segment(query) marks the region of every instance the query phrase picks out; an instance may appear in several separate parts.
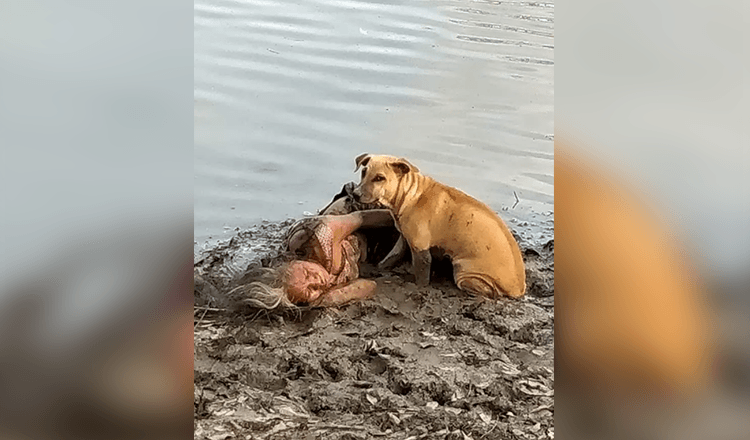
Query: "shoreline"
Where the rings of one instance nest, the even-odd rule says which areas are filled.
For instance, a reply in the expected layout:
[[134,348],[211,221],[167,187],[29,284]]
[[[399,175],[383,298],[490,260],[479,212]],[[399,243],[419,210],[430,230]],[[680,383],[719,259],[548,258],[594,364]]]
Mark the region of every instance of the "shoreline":
[[[201,241],[194,240],[194,263],[198,262],[204,253],[208,253],[238,236],[248,246],[252,248],[258,248],[260,252],[255,254],[258,256],[265,251],[264,242],[267,238],[273,240],[273,237],[264,236],[263,231],[268,229],[273,230],[280,226],[285,227],[297,220],[312,215],[301,215],[295,218],[289,217],[283,220],[267,220],[263,219],[247,226],[224,226],[223,236],[217,237],[210,235]],[[508,217],[506,209],[498,213],[510,228],[521,246],[524,241],[529,246],[540,246],[550,240],[554,240],[554,211],[548,211],[543,213],[533,212],[528,215],[529,220],[523,220],[513,217]],[[259,239],[257,244],[247,240],[247,234],[253,232]],[[229,232],[232,236],[226,236]]]

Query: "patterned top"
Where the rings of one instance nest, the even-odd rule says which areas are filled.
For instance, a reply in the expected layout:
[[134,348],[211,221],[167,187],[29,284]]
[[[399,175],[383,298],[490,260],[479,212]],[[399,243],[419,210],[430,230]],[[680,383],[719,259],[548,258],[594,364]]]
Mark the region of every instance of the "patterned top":
[[330,287],[342,285],[359,278],[359,272],[358,261],[361,255],[360,243],[355,235],[349,235],[340,243],[342,256],[339,267],[333,268],[333,232],[328,225],[323,222],[319,222],[313,226],[302,224],[295,225],[293,229],[301,227],[306,229],[311,233],[310,238],[302,248],[305,253],[306,259],[316,262],[322,265],[331,276]]

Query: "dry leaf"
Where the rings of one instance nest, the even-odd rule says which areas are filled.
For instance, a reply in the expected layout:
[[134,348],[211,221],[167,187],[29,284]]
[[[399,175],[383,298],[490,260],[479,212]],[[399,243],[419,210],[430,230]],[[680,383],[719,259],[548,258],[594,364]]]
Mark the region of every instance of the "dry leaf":
[[518,387],[520,391],[524,393],[529,395],[542,396],[553,396],[554,392],[544,385],[538,382],[530,380],[519,380],[518,383]]
[[480,411],[479,414],[480,419],[486,424],[488,424],[490,423],[492,419],[491,415],[487,414],[482,411]]

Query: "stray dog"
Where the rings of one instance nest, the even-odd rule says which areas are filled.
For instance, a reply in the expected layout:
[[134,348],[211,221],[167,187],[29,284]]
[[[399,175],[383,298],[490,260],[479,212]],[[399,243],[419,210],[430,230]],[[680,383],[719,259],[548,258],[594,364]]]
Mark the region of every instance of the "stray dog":
[[382,269],[387,268],[399,259],[407,244],[411,250],[413,269],[417,284],[423,286],[429,283],[432,258],[430,248],[438,248],[452,259],[455,283],[459,289],[492,298],[503,296],[516,298],[522,296],[526,291],[525,268],[519,246],[505,223],[487,205],[456,189],[440,183],[420,173],[416,167],[404,159],[391,156],[363,154],[355,159],[356,171],[362,166],[361,181],[353,192],[361,203],[377,203],[390,209],[393,214],[402,237],[391,252],[378,266]]

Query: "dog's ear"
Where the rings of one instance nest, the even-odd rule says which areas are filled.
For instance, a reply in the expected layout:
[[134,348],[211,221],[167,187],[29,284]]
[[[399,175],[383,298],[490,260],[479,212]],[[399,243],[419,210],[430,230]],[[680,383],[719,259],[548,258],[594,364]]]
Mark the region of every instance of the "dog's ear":
[[370,159],[370,154],[368,153],[364,153],[355,158],[355,164],[356,166],[354,171],[356,172],[361,166],[366,166]]
[[419,169],[404,158],[399,158],[398,160],[391,163],[390,162],[390,166],[398,173],[402,174],[406,174],[410,172],[419,172]]

